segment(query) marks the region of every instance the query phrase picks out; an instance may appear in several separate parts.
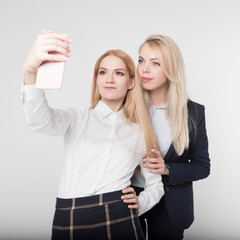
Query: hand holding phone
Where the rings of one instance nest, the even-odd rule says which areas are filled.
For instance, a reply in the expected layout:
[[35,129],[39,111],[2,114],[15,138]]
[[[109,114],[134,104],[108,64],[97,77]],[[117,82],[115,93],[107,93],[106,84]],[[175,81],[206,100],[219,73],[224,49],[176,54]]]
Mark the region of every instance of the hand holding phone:
[[62,85],[64,70],[65,66],[65,62],[70,56],[69,52],[71,51],[68,45],[72,42],[68,35],[44,30],[37,37],[30,52],[29,53],[23,67],[24,79],[24,84],[29,85],[36,84],[36,88],[47,89],[60,89]]

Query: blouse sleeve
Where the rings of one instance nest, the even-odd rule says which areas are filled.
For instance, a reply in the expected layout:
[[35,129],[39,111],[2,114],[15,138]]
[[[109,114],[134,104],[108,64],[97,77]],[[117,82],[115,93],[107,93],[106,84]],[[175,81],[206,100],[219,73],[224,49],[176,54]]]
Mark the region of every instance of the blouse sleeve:
[[139,211],[139,216],[151,209],[154,206],[159,202],[161,198],[164,194],[162,179],[160,174],[155,174],[148,172],[148,170],[142,166],[142,160],[140,165],[141,169],[141,174],[143,177],[145,181],[144,190],[141,192],[140,193],[138,197],[139,199],[140,208]]
[[70,109],[53,109],[49,107],[44,91],[39,89],[36,89],[35,85],[22,85],[22,102],[27,122],[30,127],[32,131],[38,132],[49,135],[57,135],[62,136],[66,134],[81,118],[81,111],[79,110],[68,108]]

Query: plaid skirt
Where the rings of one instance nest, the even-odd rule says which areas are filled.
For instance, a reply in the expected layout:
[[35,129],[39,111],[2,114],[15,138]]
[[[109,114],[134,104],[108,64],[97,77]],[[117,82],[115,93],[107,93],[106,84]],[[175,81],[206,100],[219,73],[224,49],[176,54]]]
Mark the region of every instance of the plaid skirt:
[[145,239],[137,216],[136,210],[129,209],[127,204],[122,201],[121,196],[123,195],[122,191],[115,191],[117,192],[112,192],[93,196],[69,199],[65,199],[57,198],[56,204],[56,208],[53,222],[52,235],[52,240],[126,240],[141,240]]

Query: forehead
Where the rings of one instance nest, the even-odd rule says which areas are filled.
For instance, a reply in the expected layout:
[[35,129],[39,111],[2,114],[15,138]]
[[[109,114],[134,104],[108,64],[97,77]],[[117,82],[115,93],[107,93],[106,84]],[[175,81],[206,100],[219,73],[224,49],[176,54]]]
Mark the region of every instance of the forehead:
[[125,70],[126,70],[126,65],[122,59],[116,56],[112,55],[104,57],[100,63],[100,64],[99,68],[104,67],[102,68],[111,69],[117,69],[121,68]]
[[149,59],[160,58],[161,56],[161,54],[160,49],[157,49],[153,47],[148,44],[144,44],[140,50],[140,57],[144,57],[142,58],[146,59],[144,58]]

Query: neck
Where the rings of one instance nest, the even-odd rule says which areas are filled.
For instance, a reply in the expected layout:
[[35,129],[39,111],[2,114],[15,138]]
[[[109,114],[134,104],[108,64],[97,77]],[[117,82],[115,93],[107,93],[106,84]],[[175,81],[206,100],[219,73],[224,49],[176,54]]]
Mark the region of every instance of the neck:
[[161,107],[166,105],[167,103],[167,86],[165,86],[149,91],[150,97],[152,104],[156,107]]
[[107,105],[108,107],[112,109],[113,112],[117,112],[123,107],[122,103],[123,105],[123,101],[115,100],[117,101],[112,101],[112,100],[110,101],[105,99],[101,99],[103,103]]

